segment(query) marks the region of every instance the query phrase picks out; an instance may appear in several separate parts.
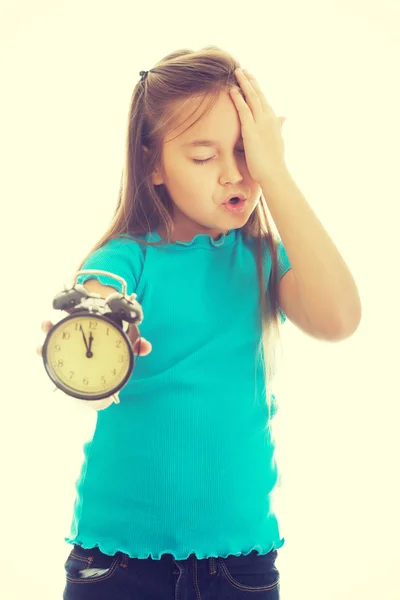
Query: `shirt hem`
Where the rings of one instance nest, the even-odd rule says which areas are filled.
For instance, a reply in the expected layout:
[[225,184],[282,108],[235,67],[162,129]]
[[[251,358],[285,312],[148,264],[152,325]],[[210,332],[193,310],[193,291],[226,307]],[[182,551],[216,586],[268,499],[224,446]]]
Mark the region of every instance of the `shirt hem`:
[[272,551],[282,548],[285,542],[285,538],[281,538],[276,542],[266,545],[254,544],[246,549],[236,550],[231,549],[229,552],[218,552],[217,550],[201,551],[193,550],[180,555],[179,552],[170,549],[166,549],[160,552],[133,552],[122,545],[117,547],[115,546],[111,547],[101,543],[82,542],[79,538],[67,537],[63,539],[69,544],[75,544],[85,549],[98,548],[104,554],[112,556],[119,552],[126,554],[130,558],[160,560],[164,555],[168,555],[172,556],[174,560],[187,560],[191,555],[195,555],[198,560],[207,559],[212,557],[217,558],[222,558],[226,559],[230,556],[249,555],[252,551],[257,551],[259,555],[265,555]]

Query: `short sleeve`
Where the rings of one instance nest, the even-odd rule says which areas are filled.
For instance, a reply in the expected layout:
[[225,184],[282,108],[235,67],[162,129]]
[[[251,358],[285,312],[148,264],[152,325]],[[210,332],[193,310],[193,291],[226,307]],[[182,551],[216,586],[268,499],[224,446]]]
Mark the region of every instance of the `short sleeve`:
[[[281,240],[279,240],[277,244],[278,271],[278,283],[283,276],[291,267],[291,265],[288,256]],[[280,307],[279,309],[281,321],[281,324],[284,324],[287,319],[287,317]]]
[[[130,295],[136,291],[143,265],[143,254],[139,244],[135,241],[127,238],[116,238],[107,242],[88,257],[82,266],[81,270],[91,269],[107,271],[120,277],[126,281],[127,287],[126,293]],[[114,287],[118,292],[122,293],[122,283],[115,279],[109,276],[96,274],[83,274],[78,277],[77,282],[82,284],[91,279],[96,279],[103,285]]]

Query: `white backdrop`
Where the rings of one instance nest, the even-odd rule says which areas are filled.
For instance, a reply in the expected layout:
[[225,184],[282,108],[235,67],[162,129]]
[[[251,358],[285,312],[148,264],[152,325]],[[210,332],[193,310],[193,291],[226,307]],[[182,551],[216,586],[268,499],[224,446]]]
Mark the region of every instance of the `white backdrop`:
[[282,485],[275,496],[285,543],[278,556],[282,600],[399,600],[400,529],[399,456],[399,382],[398,261],[400,99],[399,76],[400,40],[400,4],[394,0],[369,2],[342,0],[219,3],[159,2],[150,12],[136,2],[5,0],[0,8],[1,118],[2,340],[1,491],[2,526],[0,596],[8,600],[61,598],[64,585],[63,563],[70,548],[63,540],[68,533],[83,445],[95,425],[95,414],[54,391],[34,348],[42,343],[41,320],[58,318],[51,301],[72,276],[81,259],[107,228],[116,204],[123,158],[126,117],[130,98],[140,70],[149,70],[159,58],[176,49],[215,44],[233,53],[257,78],[277,114],[288,116],[284,128],[287,158],[292,174],[352,270],[362,297],[363,319],[357,334],[342,343],[318,342],[286,323],[282,332],[283,358],[274,388],[281,406],[276,426]]

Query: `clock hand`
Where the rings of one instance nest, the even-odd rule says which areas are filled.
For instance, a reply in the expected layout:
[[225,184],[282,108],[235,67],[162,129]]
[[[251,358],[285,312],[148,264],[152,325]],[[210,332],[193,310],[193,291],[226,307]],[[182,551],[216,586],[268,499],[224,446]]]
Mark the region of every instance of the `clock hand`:
[[89,341],[89,346],[88,350],[90,353],[92,344],[94,337],[93,339],[92,332],[90,332]]
[[83,330],[82,325],[80,325],[80,330],[81,330],[84,341],[86,348],[87,351],[89,351],[89,350],[86,338]]
[[80,327],[83,337],[86,348],[86,357],[89,358],[93,357],[93,353],[92,353],[90,348],[92,341],[92,335],[90,331],[90,345],[89,347],[81,324]]

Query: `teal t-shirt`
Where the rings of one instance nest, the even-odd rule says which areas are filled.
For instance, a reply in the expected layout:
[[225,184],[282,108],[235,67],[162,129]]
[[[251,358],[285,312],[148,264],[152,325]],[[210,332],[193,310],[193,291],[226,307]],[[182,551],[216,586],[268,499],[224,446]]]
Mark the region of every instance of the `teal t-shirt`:
[[[256,357],[261,334],[258,282],[254,239],[246,238],[238,228],[215,240],[210,235],[196,235],[191,242],[165,243],[157,247],[144,246],[125,235],[108,242],[89,257],[82,268],[107,270],[126,279],[128,295],[135,292],[145,314],[139,332],[154,345],[151,354],[137,360],[132,375],[119,394],[120,402],[98,412],[96,426],[92,439],[84,445],[84,460],[79,478],[70,535],[65,542],[89,548],[97,546],[104,554],[114,555],[118,550],[132,557],[160,559],[163,554],[171,554],[179,561],[194,553],[199,558],[246,554],[254,550],[263,555],[284,545],[271,504],[271,495],[279,477],[274,454],[275,446],[268,422],[269,416],[265,396],[265,379],[262,361]],[[278,252],[279,279],[291,266],[281,241]],[[121,284],[107,276],[81,275],[78,283],[95,278],[121,292]],[[265,290],[270,276],[271,257],[266,244],[265,263]],[[160,241],[157,233],[142,236],[148,241]],[[281,310],[281,323],[286,317]]]

